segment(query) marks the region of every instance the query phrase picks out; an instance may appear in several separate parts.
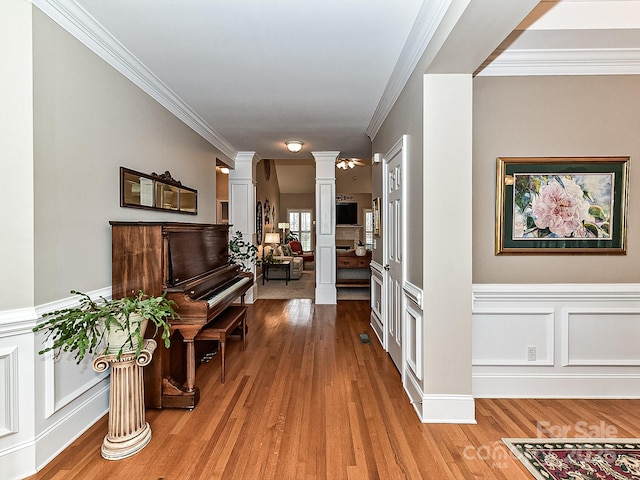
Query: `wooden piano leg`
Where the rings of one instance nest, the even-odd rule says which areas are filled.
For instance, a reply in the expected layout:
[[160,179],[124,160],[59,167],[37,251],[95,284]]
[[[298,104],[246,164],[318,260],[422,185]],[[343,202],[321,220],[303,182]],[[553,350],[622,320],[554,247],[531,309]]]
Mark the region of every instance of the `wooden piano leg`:
[[226,335],[222,334],[224,335],[221,335],[221,339],[219,341],[219,352],[221,349],[221,383],[225,383],[225,364],[226,342]]
[[194,338],[188,340],[184,339],[187,347],[186,352],[186,383],[185,387],[187,392],[193,392],[195,384],[195,372],[196,368],[195,363],[195,355]]
[[186,377],[185,388],[187,393],[193,393],[195,389],[195,374],[196,368],[194,339],[201,329],[203,325],[181,325],[179,326],[172,326],[172,329],[179,330],[183,338],[183,341],[186,345]]

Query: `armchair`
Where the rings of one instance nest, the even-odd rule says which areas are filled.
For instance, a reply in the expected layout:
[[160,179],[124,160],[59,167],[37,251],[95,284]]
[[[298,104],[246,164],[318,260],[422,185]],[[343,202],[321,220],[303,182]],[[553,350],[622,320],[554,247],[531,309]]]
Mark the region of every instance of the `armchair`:
[[296,240],[292,240],[288,244],[296,256],[302,257],[303,261],[303,265],[306,262],[314,262],[314,251],[303,251],[302,247],[300,242]]

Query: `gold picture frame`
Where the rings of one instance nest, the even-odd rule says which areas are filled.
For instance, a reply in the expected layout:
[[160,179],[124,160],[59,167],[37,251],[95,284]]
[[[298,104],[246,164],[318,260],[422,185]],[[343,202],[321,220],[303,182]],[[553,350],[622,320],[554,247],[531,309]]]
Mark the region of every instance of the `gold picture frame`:
[[629,157],[508,157],[497,159],[497,176],[495,254],[613,254],[626,255],[627,212],[628,208]]

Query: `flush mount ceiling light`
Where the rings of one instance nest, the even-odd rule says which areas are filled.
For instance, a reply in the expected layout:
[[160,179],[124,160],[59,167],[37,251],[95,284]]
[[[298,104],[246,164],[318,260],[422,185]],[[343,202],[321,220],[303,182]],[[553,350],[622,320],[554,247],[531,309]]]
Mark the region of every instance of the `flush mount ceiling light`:
[[360,159],[354,158],[337,158],[336,163],[336,167],[342,169],[347,170],[347,168],[352,169],[357,166],[365,166],[364,162]]
[[221,167],[220,170],[221,173],[225,174],[229,174],[229,168],[225,167]]
[[297,153],[301,150],[304,143],[300,141],[294,140],[290,140],[285,142],[286,145],[288,149],[291,153]]

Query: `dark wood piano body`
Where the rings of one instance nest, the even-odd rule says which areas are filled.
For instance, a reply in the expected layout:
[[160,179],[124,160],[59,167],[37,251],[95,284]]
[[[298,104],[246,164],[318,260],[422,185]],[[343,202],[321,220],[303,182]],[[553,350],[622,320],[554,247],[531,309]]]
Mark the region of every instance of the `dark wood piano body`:
[[196,352],[194,338],[205,325],[210,322],[238,297],[244,304],[244,295],[253,283],[253,276],[228,263],[228,225],[201,224],[173,222],[110,222],[112,229],[112,298],[119,298],[141,290],[150,295],[156,296],[166,293],[167,297],[175,302],[180,319],[171,321],[172,332],[170,349],[166,349],[160,340],[150,366],[145,367],[145,405],[149,408],[194,408],[199,399],[199,390],[195,383],[195,372],[201,352]]

